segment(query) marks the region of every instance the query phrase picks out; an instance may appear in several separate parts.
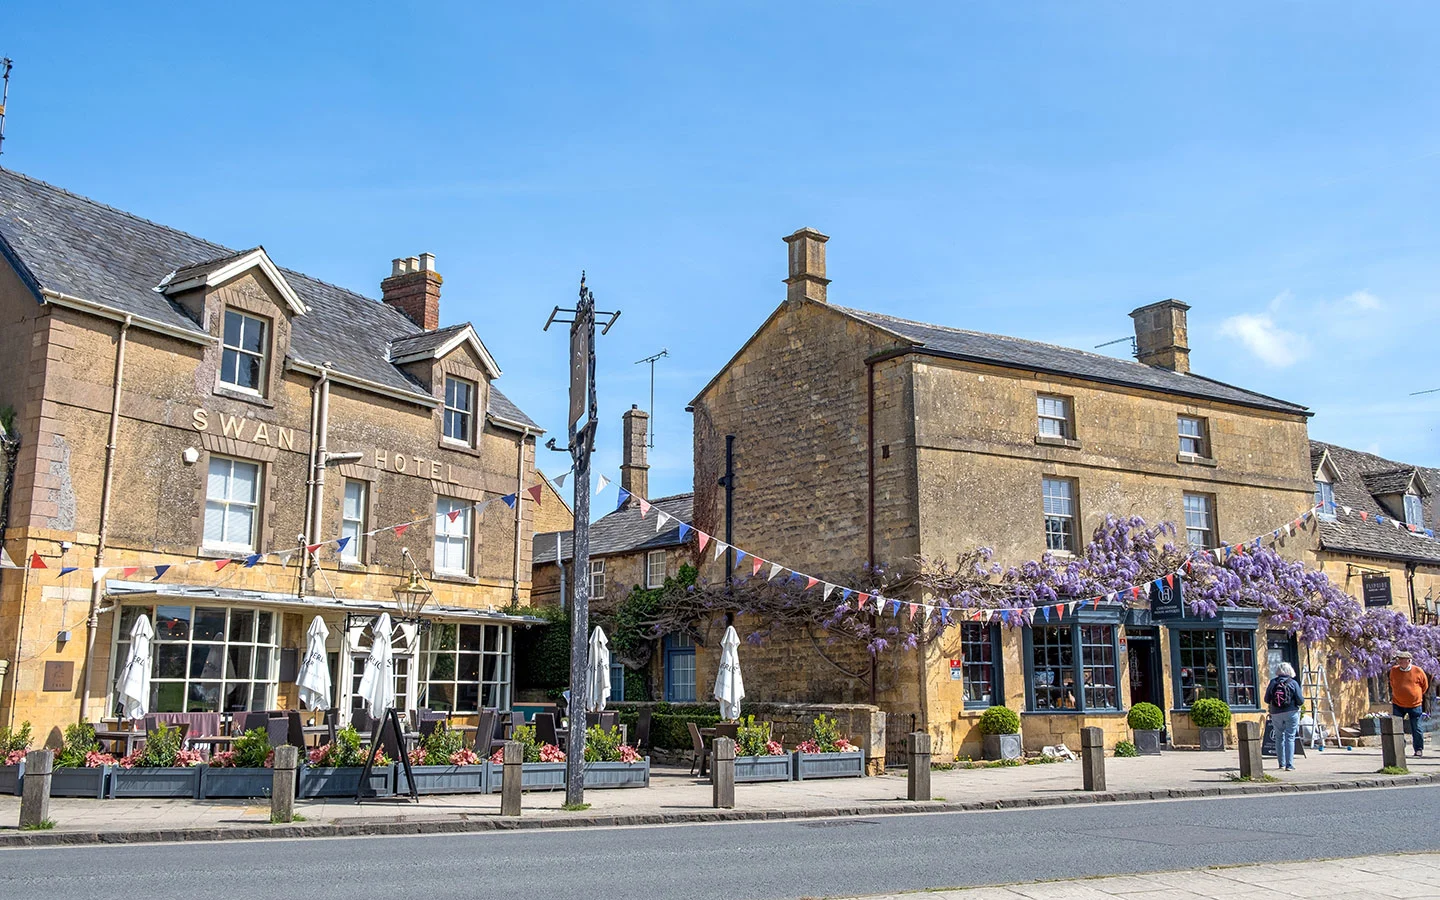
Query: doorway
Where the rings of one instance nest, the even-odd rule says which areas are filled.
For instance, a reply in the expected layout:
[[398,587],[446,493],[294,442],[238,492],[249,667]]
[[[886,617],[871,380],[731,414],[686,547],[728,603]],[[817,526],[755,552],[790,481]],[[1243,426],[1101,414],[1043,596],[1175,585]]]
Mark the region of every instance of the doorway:
[[1145,702],[1154,704],[1163,711],[1166,707],[1163,696],[1163,676],[1159,653],[1159,640],[1155,627],[1126,627],[1127,659],[1129,673],[1130,705]]

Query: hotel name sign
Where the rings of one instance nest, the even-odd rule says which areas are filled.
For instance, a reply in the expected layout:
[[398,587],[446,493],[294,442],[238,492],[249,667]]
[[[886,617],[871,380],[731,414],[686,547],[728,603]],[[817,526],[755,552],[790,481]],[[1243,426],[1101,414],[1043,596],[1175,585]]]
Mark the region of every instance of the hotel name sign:
[[[296,430],[223,413],[212,413],[204,408],[196,408],[192,410],[191,425],[197,432],[211,432],[218,431],[226,437],[259,445],[296,452]],[[366,462],[378,470],[449,483],[457,483],[450,462],[376,448]]]

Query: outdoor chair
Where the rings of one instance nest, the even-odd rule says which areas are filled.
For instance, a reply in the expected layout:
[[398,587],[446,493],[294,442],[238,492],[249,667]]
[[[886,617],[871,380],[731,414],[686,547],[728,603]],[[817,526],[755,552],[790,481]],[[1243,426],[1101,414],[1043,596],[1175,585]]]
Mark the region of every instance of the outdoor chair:
[[642,748],[649,748],[650,742],[650,732],[652,716],[652,710],[647,707],[640,709],[637,724],[634,745],[637,749]]
[[340,710],[336,706],[325,710],[324,724],[327,729],[326,739],[328,744],[335,744],[337,737],[337,731],[339,727],[339,716]]
[[285,745],[288,741],[290,726],[288,719],[280,718],[267,718],[265,724],[268,734],[269,743],[272,748]]
[[511,721],[498,709],[491,712],[494,717],[494,724],[492,732],[493,738],[502,743],[509,739]]
[[548,744],[559,746],[559,739],[556,726],[556,716],[551,713],[537,713],[534,720],[536,741],[540,744]]
[[352,725],[363,737],[368,738],[373,732],[375,721],[364,708],[354,710],[352,714]]
[[482,758],[488,758],[493,752],[493,748],[498,744],[503,744],[503,742],[497,742],[494,737],[496,713],[492,710],[484,710],[479,713],[473,746],[473,751]]
[[727,737],[738,742],[738,733],[739,727],[738,723],[719,722],[714,727],[714,738]]
[[598,712],[587,711],[585,714],[585,726],[587,730],[590,728],[600,724],[602,713]]
[[418,733],[422,741],[432,735],[444,721],[443,719],[423,718],[419,722],[418,729]]
[[692,760],[691,775],[695,774],[697,765],[699,770],[699,777],[703,778],[707,774],[709,750],[703,740],[698,727],[695,722],[686,722],[692,742]]
[[513,735],[516,729],[526,725],[524,713],[520,711],[512,711],[510,719],[510,730],[507,738]]

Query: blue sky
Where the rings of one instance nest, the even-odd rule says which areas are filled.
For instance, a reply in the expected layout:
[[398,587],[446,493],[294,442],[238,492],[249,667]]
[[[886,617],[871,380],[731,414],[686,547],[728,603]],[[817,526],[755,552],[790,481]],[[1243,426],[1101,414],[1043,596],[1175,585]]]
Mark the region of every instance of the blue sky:
[[[652,496],[689,489],[692,450],[685,404],[784,296],[784,235],[805,224],[828,233],[832,301],[922,320],[1087,348],[1131,333],[1130,309],[1171,295],[1189,302],[1194,370],[1312,407],[1312,436],[1418,463],[1440,465],[1440,394],[1408,396],[1440,384],[1433,357],[1440,316],[1440,134],[1436,66],[1440,8],[1406,3],[1016,4],[722,3],[536,4],[250,4],[234,9],[9,1],[0,26],[0,54],[16,59],[3,165],[236,248],[262,243],[281,264],[374,296],[392,258],[433,251],[444,278],[443,321],[473,320],[505,372],[501,387],[554,434],[564,432],[564,337],[539,331],[552,305],[571,303],[583,267],[602,305],[625,313],[600,346],[602,425],[598,471],[617,468],[620,412],[649,400],[648,368],[633,361],[668,347],[657,373]],[[556,474],[569,459],[541,451],[541,466]]]

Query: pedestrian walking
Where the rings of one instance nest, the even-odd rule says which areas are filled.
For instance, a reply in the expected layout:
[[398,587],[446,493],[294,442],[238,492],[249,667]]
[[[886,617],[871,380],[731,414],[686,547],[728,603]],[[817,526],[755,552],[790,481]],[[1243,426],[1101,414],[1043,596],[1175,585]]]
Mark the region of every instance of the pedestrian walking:
[[1404,720],[1412,735],[1412,743],[1415,757],[1423,756],[1423,732],[1421,727],[1422,709],[1425,694],[1429,686],[1428,676],[1421,668],[1412,664],[1411,652],[1402,650],[1396,653],[1396,661],[1389,673],[1392,701],[1392,714]]
[[1295,670],[1289,662],[1282,662],[1277,667],[1276,673],[1265,690],[1263,697],[1268,706],[1276,737],[1276,751],[1279,769],[1293,771],[1294,748],[1299,727],[1299,721],[1303,698],[1301,687],[1295,679]]

